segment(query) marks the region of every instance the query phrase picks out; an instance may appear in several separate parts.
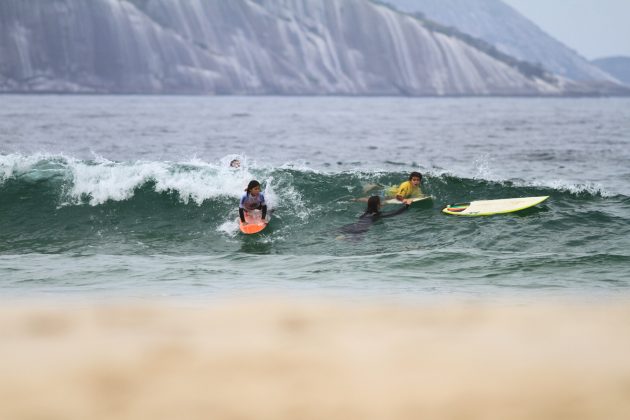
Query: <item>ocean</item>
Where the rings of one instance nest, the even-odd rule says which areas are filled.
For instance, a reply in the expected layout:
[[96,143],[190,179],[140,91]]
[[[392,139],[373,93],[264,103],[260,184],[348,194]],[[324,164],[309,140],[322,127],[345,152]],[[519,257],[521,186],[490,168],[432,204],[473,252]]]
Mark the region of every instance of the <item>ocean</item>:
[[[448,297],[493,299],[506,296],[527,299],[573,296],[589,299],[630,295],[630,98],[411,98],[131,96],[52,96],[4,95],[0,97],[0,287],[2,298],[128,298],[181,297],[188,299],[251,294],[427,299]],[[357,220],[366,205],[355,201],[372,185],[397,185],[413,171],[423,173],[422,189],[434,199],[414,206],[399,216],[379,221],[362,235],[346,235],[339,229]],[[450,202],[549,195],[545,203],[515,214],[473,218],[452,217],[440,212]],[[236,225],[238,200],[249,180],[260,180],[274,216],[266,230],[257,236],[243,236]],[[239,170],[228,167],[234,157],[243,162]]]

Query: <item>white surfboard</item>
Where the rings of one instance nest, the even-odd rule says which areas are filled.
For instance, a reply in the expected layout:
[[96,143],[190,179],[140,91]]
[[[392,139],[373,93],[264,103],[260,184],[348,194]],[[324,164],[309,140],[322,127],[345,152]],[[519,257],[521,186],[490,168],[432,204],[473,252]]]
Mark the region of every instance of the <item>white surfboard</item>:
[[[411,198],[412,203],[418,202],[430,199],[433,197],[429,195],[427,195],[419,197]],[[401,204],[403,203],[395,198],[384,200],[384,204]]]
[[520,211],[534,206],[548,199],[550,196],[541,196],[537,197],[529,197],[489,200],[480,200],[467,203],[449,204],[442,211],[447,214],[461,216],[484,216],[509,213]]

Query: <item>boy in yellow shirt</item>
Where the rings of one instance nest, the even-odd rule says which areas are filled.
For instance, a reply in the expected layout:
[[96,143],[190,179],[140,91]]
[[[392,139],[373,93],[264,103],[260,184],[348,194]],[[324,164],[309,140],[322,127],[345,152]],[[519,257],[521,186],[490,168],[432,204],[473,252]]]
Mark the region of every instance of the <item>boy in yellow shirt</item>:
[[[412,198],[421,197],[423,194],[420,188],[420,184],[422,180],[422,174],[418,172],[412,172],[410,175],[408,180],[402,183],[398,187],[394,186],[381,190],[375,194],[379,196],[384,200],[395,198],[399,201],[403,202],[404,200]],[[368,197],[356,199],[356,201],[364,202],[368,201]]]
[[400,184],[399,188],[391,188],[388,195],[395,196],[395,198],[401,202],[406,199],[419,197],[422,196],[422,192],[420,188],[420,184],[422,180],[422,174],[418,172],[412,172],[410,175],[408,180]]

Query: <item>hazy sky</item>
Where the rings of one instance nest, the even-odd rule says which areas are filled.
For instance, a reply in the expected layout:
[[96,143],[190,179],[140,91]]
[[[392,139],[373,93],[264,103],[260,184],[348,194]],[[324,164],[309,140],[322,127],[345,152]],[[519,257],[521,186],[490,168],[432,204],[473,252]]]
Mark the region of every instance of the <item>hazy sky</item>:
[[630,0],[503,0],[539,26],[544,31],[587,58],[591,59],[615,55],[623,55],[630,56]]

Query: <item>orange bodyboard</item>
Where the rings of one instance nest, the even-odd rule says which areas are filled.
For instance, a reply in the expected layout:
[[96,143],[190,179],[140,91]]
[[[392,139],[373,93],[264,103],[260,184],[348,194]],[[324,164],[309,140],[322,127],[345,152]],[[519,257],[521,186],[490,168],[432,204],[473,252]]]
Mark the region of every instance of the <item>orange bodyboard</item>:
[[248,223],[244,225],[240,219],[238,219],[239,227],[242,233],[247,234],[254,234],[260,232],[265,229],[268,224],[261,220],[261,213],[258,211],[250,212],[245,212],[245,218]]

